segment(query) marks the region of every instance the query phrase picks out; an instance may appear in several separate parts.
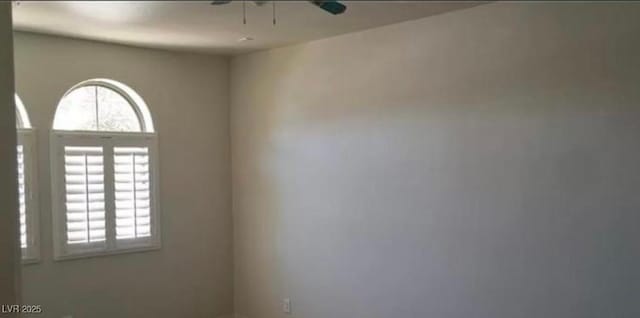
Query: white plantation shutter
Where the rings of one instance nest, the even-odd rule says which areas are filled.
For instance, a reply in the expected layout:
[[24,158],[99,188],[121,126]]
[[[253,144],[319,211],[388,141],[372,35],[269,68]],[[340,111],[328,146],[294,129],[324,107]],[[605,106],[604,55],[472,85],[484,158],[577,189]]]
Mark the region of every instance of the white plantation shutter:
[[38,222],[37,197],[33,189],[36,183],[36,177],[34,159],[35,136],[33,129],[21,129],[18,129],[17,161],[18,175],[19,205],[20,241],[23,262],[35,262],[39,260],[39,243]]
[[64,155],[65,186],[66,236],[67,244],[82,244],[106,241],[106,230],[105,221],[106,217],[105,206],[105,195],[103,149],[99,147],[84,147],[64,146]]
[[116,222],[116,239],[125,239],[147,237],[151,236],[151,215],[149,153],[148,147],[114,147],[115,196]]
[[18,145],[17,148],[18,174],[19,203],[20,234],[20,240],[21,248],[25,249],[28,245],[27,236],[27,228],[26,205],[26,199],[25,178],[24,145]]
[[156,141],[155,134],[93,133],[75,133],[53,132],[52,137],[52,186],[55,192],[54,214],[55,258],[62,259],[158,248],[160,244],[158,214],[155,202],[156,180]]

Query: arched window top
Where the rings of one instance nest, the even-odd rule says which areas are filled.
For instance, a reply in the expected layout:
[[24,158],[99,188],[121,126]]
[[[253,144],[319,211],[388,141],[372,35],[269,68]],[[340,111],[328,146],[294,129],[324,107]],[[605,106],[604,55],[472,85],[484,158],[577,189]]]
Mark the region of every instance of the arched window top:
[[31,129],[32,127],[28,114],[24,105],[22,101],[17,94],[15,94],[15,98],[16,118],[16,127],[22,129]]
[[154,132],[154,128],[150,113],[143,99],[131,88],[117,81],[106,79],[92,79],[79,83],[68,90],[58,104],[53,125],[54,130],[120,132],[145,132],[150,133]]

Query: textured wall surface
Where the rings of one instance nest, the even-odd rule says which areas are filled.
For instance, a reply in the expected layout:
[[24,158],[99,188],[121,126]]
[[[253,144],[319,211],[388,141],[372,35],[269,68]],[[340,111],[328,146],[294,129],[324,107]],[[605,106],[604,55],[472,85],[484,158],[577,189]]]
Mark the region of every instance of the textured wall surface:
[[[237,313],[250,318],[387,318],[392,317],[467,318],[587,318],[640,316],[640,212],[640,142],[640,5],[632,3],[514,3],[491,4],[423,19],[294,46],[233,58],[231,69],[231,108],[235,273],[235,300]],[[290,296],[294,313],[289,317],[281,312],[280,299]]]

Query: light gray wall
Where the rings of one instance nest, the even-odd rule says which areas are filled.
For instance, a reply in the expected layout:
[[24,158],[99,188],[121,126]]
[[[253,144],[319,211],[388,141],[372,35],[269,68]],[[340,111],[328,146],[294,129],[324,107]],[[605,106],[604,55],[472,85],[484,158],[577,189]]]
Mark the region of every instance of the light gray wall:
[[[640,195],[640,36],[640,4],[588,3],[553,4],[517,2],[492,4],[372,30],[234,58],[231,67],[231,110],[236,312],[250,318],[300,317],[309,318],[387,318],[391,317],[466,318],[563,318],[640,317]],[[280,312],[280,298],[290,296],[294,313],[288,317]]]
[[[45,317],[58,318],[71,313],[74,318],[153,317],[215,317],[232,312],[232,263],[230,197],[228,81],[228,59],[220,57],[142,49],[39,35],[16,33],[15,44],[17,92],[23,100],[37,130],[42,249],[43,260],[40,264],[24,266],[23,293],[25,303],[42,304]],[[56,105],[67,89],[79,82],[91,78],[108,78],[120,81],[132,87],[145,99],[152,113],[159,137],[160,167],[160,207],[162,215],[162,249],[158,251],[57,262],[52,261],[50,182],[48,138]]]
[[[0,132],[0,304],[5,305],[17,304],[19,283],[19,251],[17,237],[18,226],[17,213],[16,138],[14,97],[14,74],[11,6],[11,2],[0,2]],[[13,317],[13,315],[6,314],[7,317]]]

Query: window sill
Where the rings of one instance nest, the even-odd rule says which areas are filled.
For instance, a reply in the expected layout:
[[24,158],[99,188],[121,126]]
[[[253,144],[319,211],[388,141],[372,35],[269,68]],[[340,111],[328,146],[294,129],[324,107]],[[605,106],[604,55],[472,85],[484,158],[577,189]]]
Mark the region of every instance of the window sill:
[[54,261],[65,261],[81,259],[88,258],[93,258],[107,256],[113,256],[123,254],[139,253],[155,251],[160,250],[161,246],[146,246],[144,247],[138,247],[106,251],[79,253],[68,255],[62,255],[54,256]]

